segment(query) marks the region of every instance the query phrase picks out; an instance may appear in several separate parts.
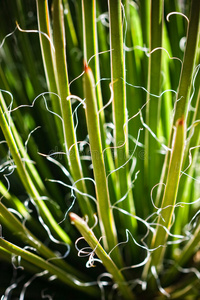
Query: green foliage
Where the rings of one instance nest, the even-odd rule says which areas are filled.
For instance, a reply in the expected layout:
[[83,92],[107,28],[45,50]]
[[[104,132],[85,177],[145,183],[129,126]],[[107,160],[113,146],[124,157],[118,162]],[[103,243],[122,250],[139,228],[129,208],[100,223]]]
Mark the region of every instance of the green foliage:
[[199,34],[200,2],[196,0],[189,1],[151,0],[105,0],[101,1],[89,0],[48,0],[8,1],[1,2],[0,49],[0,175],[0,215],[1,233],[0,242],[1,282],[0,291],[3,299],[37,299],[47,297],[51,299],[66,299],[66,296],[76,299],[197,299],[199,295],[199,240],[200,230],[199,217],[200,185],[200,117]]

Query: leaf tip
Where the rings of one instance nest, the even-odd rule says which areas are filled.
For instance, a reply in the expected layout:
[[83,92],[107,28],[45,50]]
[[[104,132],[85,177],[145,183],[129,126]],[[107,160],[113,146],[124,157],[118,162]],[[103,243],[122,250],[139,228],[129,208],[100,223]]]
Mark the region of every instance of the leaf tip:
[[184,125],[184,117],[182,116],[181,118],[177,120],[177,125],[182,126]]
[[91,69],[88,65],[86,61],[84,61],[84,70],[87,74]]
[[71,212],[70,211],[69,216],[71,221],[73,222],[77,219],[77,215],[75,213]]

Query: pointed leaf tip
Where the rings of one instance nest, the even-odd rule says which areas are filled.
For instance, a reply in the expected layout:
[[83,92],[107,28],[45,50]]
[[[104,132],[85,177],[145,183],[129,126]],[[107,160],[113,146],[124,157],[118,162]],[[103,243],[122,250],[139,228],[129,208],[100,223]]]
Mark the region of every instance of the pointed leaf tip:
[[181,126],[185,125],[184,124],[184,117],[182,116],[179,120],[178,118],[177,124]]
[[77,219],[77,215],[75,213],[71,212],[70,211],[69,216],[72,222],[76,220]]
[[86,61],[84,61],[84,70],[86,73],[90,71],[88,70],[92,70],[91,69],[88,65]]

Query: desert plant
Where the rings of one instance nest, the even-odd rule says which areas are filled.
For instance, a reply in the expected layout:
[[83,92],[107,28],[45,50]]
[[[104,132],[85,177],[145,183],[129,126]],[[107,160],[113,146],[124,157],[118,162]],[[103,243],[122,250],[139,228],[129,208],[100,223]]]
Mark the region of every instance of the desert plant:
[[4,0],[1,4],[0,47],[0,102],[1,152],[0,211],[1,233],[0,243],[1,277],[1,300],[38,298],[61,299],[71,298],[76,299],[197,299],[199,295],[199,240],[200,160],[199,149],[200,145],[199,34],[200,1],[140,0],[105,0],[101,1],[89,0],[49,0],[9,1]]

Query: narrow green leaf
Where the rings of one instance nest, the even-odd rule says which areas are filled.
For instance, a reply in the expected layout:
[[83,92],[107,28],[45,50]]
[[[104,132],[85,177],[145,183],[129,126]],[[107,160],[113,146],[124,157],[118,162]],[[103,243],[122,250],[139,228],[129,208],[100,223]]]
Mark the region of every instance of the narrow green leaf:
[[[161,92],[161,70],[162,50],[159,48],[162,47],[163,25],[164,4],[164,0],[151,0],[151,11],[150,34],[150,45],[149,50],[150,54],[149,59],[148,82],[148,87],[147,89],[150,94],[147,94],[146,119],[146,123],[153,133],[158,137],[158,132],[160,116],[160,109],[161,105],[159,96]],[[146,129],[145,134],[145,149],[146,153],[145,158],[145,177],[147,193],[149,195],[151,190],[159,181],[161,167],[160,156],[159,152],[160,146],[157,140],[153,137],[151,135],[148,129]],[[152,172],[153,168],[157,170],[157,172]],[[157,95],[157,97],[151,96],[153,95]]]
[[[121,4],[121,0],[109,0],[108,3],[109,12],[110,30],[110,38],[111,60],[111,85],[113,92],[113,121],[115,128],[114,127],[115,152],[114,152],[116,168],[117,168],[117,174],[116,172],[118,178],[116,188],[118,188],[120,192],[119,193],[121,198],[123,197],[129,192],[126,198],[119,204],[121,208],[133,215],[135,214],[132,192],[128,190],[131,186],[131,180],[129,172],[129,167],[127,163],[128,159],[128,140],[127,123],[126,101],[125,78],[123,47],[122,22]],[[121,219],[123,224],[127,224],[125,226],[131,230],[136,227],[136,223],[134,218],[126,215],[120,214]]]
[[11,232],[15,232],[15,236],[16,234],[22,242],[31,246],[35,248],[41,255],[47,259],[52,259],[53,264],[54,264],[64,269],[73,274],[77,274],[80,275],[78,271],[62,260],[52,251],[46,246],[35,236],[7,209],[0,201],[0,219],[1,223],[5,225],[6,227],[10,229]]
[[200,11],[200,1],[192,0],[191,3],[191,8],[188,29],[186,46],[184,54],[184,59],[180,78],[178,91],[177,96],[177,100],[175,110],[174,121],[174,125],[178,119],[187,114],[188,104],[193,73],[195,60],[198,41],[199,35]]
[[51,264],[50,262],[46,261],[42,258],[41,257],[19,247],[9,242],[2,238],[0,238],[0,247],[1,247],[12,253],[21,257],[27,261],[30,262],[40,268],[49,272],[50,275],[54,275],[60,280],[64,283],[72,287],[73,288],[80,290],[90,295],[94,295],[98,294],[98,290],[96,288],[83,283],[76,277]]
[[[107,148],[104,155],[105,165],[106,170],[110,170],[114,169],[114,164],[112,155],[111,150],[106,143],[105,124],[105,118],[103,106],[102,92],[101,88],[100,77],[100,55],[98,49],[98,38],[97,34],[96,13],[96,1],[92,0],[88,1],[89,0],[82,0],[83,20],[83,24],[84,56],[84,61],[87,62],[91,59],[89,64],[94,76],[94,80],[96,85],[96,94],[97,104],[99,112],[99,123],[101,136],[101,140],[103,149]],[[116,181],[116,175],[114,172],[111,176],[110,185],[113,192],[114,188],[113,186]],[[110,188],[109,192],[112,194]]]
[[106,252],[103,248],[100,243],[95,236],[93,232],[88,226],[86,222],[75,214],[70,212],[70,216],[71,220],[77,228],[86,241],[95,252],[99,259],[100,259],[107,270],[112,276],[114,281],[117,285],[120,292],[123,297],[123,299],[132,300],[130,299],[135,299],[134,295],[132,293],[130,288],[126,282],[121,272],[117,267],[113,260],[111,259],[110,255],[106,253]]
[[149,261],[145,267],[144,274],[150,271],[150,266],[154,266],[160,270],[163,259],[164,253],[166,248],[166,244],[168,236],[167,230],[169,231],[172,224],[172,217],[176,200],[178,189],[181,169],[185,144],[185,129],[184,118],[177,120],[174,136],[173,144],[171,152],[170,164],[169,167],[166,184],[159,217],[157,224],[158,224],[151,243],[151,249],[157,249],[153,251]]
[[[195,59],[197,52],[197,46],[199,34],[200,10],[200,2],[198,1],[192,0],[191,4],[191,8],[188,27],[187,34],[187,39],[186,48],[184,54],[184,58],[182,66],[181,74],[179,80],[179,84],[178,91],[176,96],[175,109],[173,124],[175,125],[176,120],[179,118],[186,117],[189,109],[188,104],[190,93],[191,86],[192,82],[192,76],[194,67]],[[168,164],[169,164],[169,155],[166,155],[165,160],[163,166],[161,178],[161,182],[164,182],[166,180]],[[156,201],[157,206],[161,198],[161,190],[162,189],[158,188],[157,198]],[[171,130],[169,141],[169,147],[171,147],[173,132],[172,128]]]
[[[37,15],[38,25],[40,33],[40,44],[42,55],[44,67],[48,88],[50,93],[53,93],[57,94],[57,89],[55,76],[54,59],[54,50],[52,44],[49,42],[52,41],[52,36],[50,22],[50,18],[49,13],[48,4],[47,0],[43,1],[38,0],[36,1],[37,7]],[[54,112],[59,115],[61,114],[60,104],[59,100],[57,96],[53,94],[51,94],[50,97],[52,101],[52,104]],[[55,116],[55,120],[58,131],[59,137],[61,141],[61,145],[63,142],[63,135],[61,123],[57,116],[56,118]],[[49,37],[49,41],[47,38],[44,34],[45,34]]]
[[[90,149],[92,160],[96,191],[97,203],[97,207],[99,216],[99,220],[103,238],[105,248],[109,251],[113,249],[117,244],[117,234],[112,211],[109,195],[108,186],[105,170],[105,168],[101,138],[99,122],[99,117],[98,113],[97,102],[95,92],[95,87],[94,78],[91,69],[85,64],[84,85],[84,91],[86,107],[86,116],[88,132],[89,135]],[[116,247],[116,263],[121,266],[121,260],[119,252]]]
[[20,142],[19,148],[14,135],[6,117],[6,115],[2,109],[5,109],[2,105],[1,92],[0,95],[0,126],[8,145],[10,151],[16,165],[19,176],[27,192],[32,199],[37,203],[40,213],[44,220],[52,230],[54,232],[61,237],[61,239],[67,243],[72,243],[67,235],[57,223],[53,217],[51,213],[42,199],[34,183],[31,178],[30,174],[30,170],[27,169],[23,161],[21,154],[26,152],[22,144]]
[[[61,110],[63,121],[63,129],[64,133],[65,145],[68,161],[72,176],[78,190],[83,193],[87,194],[85,183],[83,179],[84,178],[79,155],[76,137],[74,127],[72,115],[72,110],[71,106],[70,99],[66,98],[71,95],[70,94],[68,78],[67,63],[65,49],[65,41],[63,8],[61,0],[53,0],[53,32],[55,51],[56,78],[58,89],[58,93],[60,97],[61,105]],[[91,204],[88,198],[77,194],[77,198],[80,199],[79,204],[83,213],[84,214],[93,215],[93,209]]]

